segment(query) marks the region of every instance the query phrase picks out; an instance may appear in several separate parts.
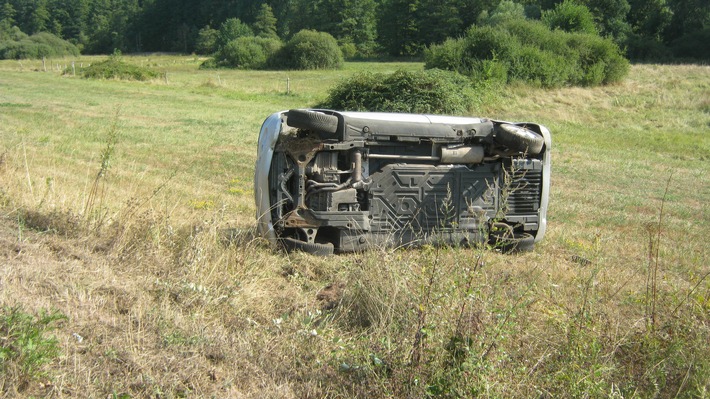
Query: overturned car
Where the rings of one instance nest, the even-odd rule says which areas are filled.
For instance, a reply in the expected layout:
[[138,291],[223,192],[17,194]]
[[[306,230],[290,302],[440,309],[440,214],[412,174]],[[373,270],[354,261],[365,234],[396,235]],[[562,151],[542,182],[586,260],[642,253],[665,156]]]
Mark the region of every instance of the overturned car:
[[549,192],[551,135],[544,126],[532,123],[511,123],[479,118],[408,114],[341,112],[329,110],[296,109],[272,114],[264,122],[260,132],[254,185],[259,234],[287,250],[298,250],[318,255],[365,250],[374,246],[459,245],[491,244],[505,251],[530,249],[544,237]]

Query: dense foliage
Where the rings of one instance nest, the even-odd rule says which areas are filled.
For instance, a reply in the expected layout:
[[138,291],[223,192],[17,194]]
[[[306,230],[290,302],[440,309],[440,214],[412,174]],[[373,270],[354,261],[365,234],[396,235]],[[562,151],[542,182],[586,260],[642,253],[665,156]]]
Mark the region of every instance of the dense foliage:
[[461,114],[470,111],[476,100],[475,93],[470,81],[465,77],[457,73],[438,70],[429,70],[417,72],[409,72],[401,70],[391,74],[359,73],[332,88],[325,103],[318,106],[324,108],[357,111],[394,112]]
[[[381,54],[400,56],[419,56],[427,46],[463,36],[472,25],[495,24],[519,13],[529,19],[543,19],[564,30],[575,30],[589,33],[593,30],[602,36],[612,38],[619,47],[628,49],[628,56],[639,59],[668,59],[709,60],[710,53],[701,50],[710,31],[710,3],[706,0],[400,0],[246,0],[237,2],[221,0],[174,1],[170,0],[39,0],[30,2],[22,0],[0,0],[0,30],[15,26],[29,35],[41,32],[48,32],[73,43],[85,53],[111,53],[115,48],[127,52],[160,51],[214,53],[214,43],[222,40],[213,35],[228,20],[238,20],[256,36],[287,41],[296,33],[305,29],[321,31],[332,35],[349,56],[366,57]],[[222,42],[223,46],[235,38]]]
[[573,85],[589,86],[617,82],[628,72],[628,62],[622,55],[620,50],[611,40],[587,33],[570,33],[551,30],[540,22],[523,20],[512,20],[495,26],[472,27],[462,39],[451,39],[440,45],[430,46],[425,55],[427,68],[437,68],[451,70],[471,76],[478,80],[523,81],[546,87]]
[[337,69],[343,66],[343,55],[335,39],[328,33],[309,30],[302,30],[295,35],[288,41],[275,58],[272,64],[277,67],[284,69],[306,70],[307,69]]
[[76,46],[49,33],[45,32],[40,32],[30,36],[20,31],[17,27],[13,27],[4,31],[0,31],[0,59],[40,59],[44,57],[58,57],[71,55],[75,56],[79,55],[79,50]]
[[244,36],[231,41],[224,46],[219,48],[214,57],[209,60],[202,65],[203,68],[226,67],[230,68],[253,69],[263,69],[268,67],[282,46],[281,41],[276,38],[270,38],[251,36]]
[[[223,44],[218,40],[215,44],[216,50],[213,57],[202,64],[200,68],[280,69],[291,70],[326,69],[336,69],[341,68],[344,60],[342,52],[337,42],[330,34],[311,30],[303,30],[292,37],[287,43],[283,44],[277,37],[245,35],[238,37]],[[222,29],[216,35],[217,39],[222,36]]]
[[104,61],[98,62],[91,65],[82,71],[82,76],[86,78],[97,79],[109,79],[136,80],[143,81],[159,77],[158,73],[150,69],[127,63],[123,61],[120,52],[117,51]]

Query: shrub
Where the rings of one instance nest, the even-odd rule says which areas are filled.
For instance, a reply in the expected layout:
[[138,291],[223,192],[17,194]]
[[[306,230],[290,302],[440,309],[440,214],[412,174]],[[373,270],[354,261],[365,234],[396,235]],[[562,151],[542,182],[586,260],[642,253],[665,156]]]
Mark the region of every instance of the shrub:
[[559,30],[551,30],[541,22],[517,20],[504,22],[497,26],[472,27],[463,38],[449,40],[439,45],[430,46],[425,53],[426,68],[440,68],[459,72],[477,79],[510,82],[516,80],[528,82],[546,87],[569,85],[594,85],[612,83],[620,80],[628,73],[629,65],[616,44],[595,34],[579,33],[570,33]]
[[485,10],[478,18],[478,25],[496,25],[510,21],[523,20],[525,17],[525,8],[523,5],[511,0],[501,0],[499,4],[488,14]]
[[0,42],[11,41],[20,41],[28,38],[29,36],[21,31],[17,26],[10,27],[0,24]]
[[309,30],[302,30],[294,35],[284,46],[274,59],[273,66],[289,69],[299,70],[316,69],[337,69],[342,67],[343,63],[343,56],[336,40],[328,33]]
[[542,13],[542,21],[549,26],[551,30],[558,29],[569,32],[576,32],[592,34],[596,34],[597,32],[594,22],[594,17],[590,10],[585,6],[570,0],[566,0],[556,5],[554,9]]
[[505,29],[490,26],[478,27],[474,26],[468,30],[464,40],[464,52],[463,56],[468,59],[474,59],[491,60],[495,58],[503,60],[508,60],[513,58],[517,53],[520,47],[520,43],[518,39]]
[[620,81],[628,73],[629,63],[622,55],[617,45],[610,40],[593,35],[579,34],[571,34],[568,43],[570,48],[574,49],[578,55],[578,62],[581,75],[574,83],[586,86],[612,83]]
[[355,57],[358,53],[358,50],[356,45],[351,41],[341,41],[339,44],[342,53],[344,58],[347,59],[351,59]]
[[229,18],[221,25],[216,40],[216,45],[218,49],[227,45],[228,43],[241,37],[254,36],[252,29],[240,20],[236,18]]
[[214,57],[204,62],[199,68],[205,69],[222,67],[227,68],[256,69],[264,69],[268,67],[282,46],[281,40],[276,39],[251,36],[249,37],[241,37],[230,42],[216,53]]
[[224,66],[246,69],[258,68],[266,63],[266,55],[261,47],[255,42],[254,37],[243,37],[230,42],[219,51],[218,56],[218,64]]
[[217,48],[217,42],[219,35],[219,30],[213,29],[208,25],[199,30],[195,46],[195,50],[197,54],[212,54],[216,52]]
[[391,112],[459,114],[467,113],[473,105],[475,100],[474,91],[469,79],[457,73],[433,69],[417,72],[397,71],[391,74],[360,73],[340,83],[330,90],[327,100],[318,107],[343,110],[360,111]]
[[[552,30],[543,23],[538,21],[525,20],[527,21],[517,21],[514,23],[508,23],[501,27],[517,39],[522,46],[531,46],[556,53],[562,53],[569,52],[567,46],[566,42],[568,35],[563,32]],[[568,54],[573,57],[575,54]]]
[[545,87],[563,86],[569,79],[569,66],[565,58],[550,51],[531,46],[524,46],[518,53],[512,62],[511,80],[519,80]]
[[480,27],[472,26],[463,39],[450,39],[439,45],[430,46],[425,52],[426,69],[435,68],[454,71],[478,79],[494,80],[506,82],[508,78],[507,74],[509,63],[519,51],[520,43],[514,36],[502,29],[488,26]]
[[134,80],[144,81],[158,77],[158,73],[150,69],[126,63],[122,59],[120,52],[116,51],[113,55],[109,56],[107,60],[95,63],[84,69],[82,73],[84,78],[103,79],[111,79]]
[[428,47],[424,52],[426,64],[424,65],[428,69],[432,69],[436,68],[441,69],[456,71],[463,74],[469,74],[470,70],[469,66],[464,57],[464,46],[465,44],[463,40],[449,38],[442,43],[438,45]]
[[69,42],[61,39],[50,33],[42,32],[29,36],[23,33],[18,28],[14,28],[7,34],[3,35],[4,40],[0,41],[0,59],[38,59],[46,57],[78,56],[80,52],[76,46]]

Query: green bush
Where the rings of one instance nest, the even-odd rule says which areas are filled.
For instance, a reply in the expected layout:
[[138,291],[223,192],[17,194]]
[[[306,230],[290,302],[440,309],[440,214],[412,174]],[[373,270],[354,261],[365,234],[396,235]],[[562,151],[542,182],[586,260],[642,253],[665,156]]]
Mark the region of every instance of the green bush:
[[351,59],[355,57],[358,53],[358,50],[356,45],[351,41],[341,41],[340,43],[339,41],[339,46],[343,55],[344,59]]
[[298,70],[321,69],[338,69],[342,67],[343,63],[343,55],[336,40],[328,33],[309,30],[302,30],[294,35],[284,46],[274,58],[273,66],[280,68]]
[[109,79],[136,80],[143,81],[159,77],[158,73],[150,69],[126,63],[122,59],[120,52],[117,51],[106,60],[91,65],[82,71],[83,78],[100,79]]
[[2,40],[0,40],[0,59],[40,59],[44,57],[78,56],[80,53],[78,48],[71,43],[61,39],[51,33],[43,32],[28,36],[15,27],[9,32],[2,35]]
[[251,28],[239,19],[235,18],[230,18],[221,24],[219,31],[217,35],[215,44],[217,49],[226,46],[228,43],[241,37],[255,36]]
[[278,39],[258,37],[250,36],[252,37],[241,37],[228,43],[228,44],[219,50],[215,57],[216,61],[215,66],[220,67],[226,67],[246,69],[262,69],[267,67],[268,63],[281,47],[281,43]]
[[595,34],[579,33],[570,33],[559,30],[552,30],[540,22],[527,20],[506,21],[496,26],[471,27],[464,38],[451,39],[439,45],[430,46],[425,52],[426,68],[439,68],[458,72],[476,79],[507,82],[522,81],[545,87],[555,87],[569,85],[581,85],[586,86],[613,83],[621,80],[628,73],[629,65],[616,44]]
[[417,72],[397,71],[392,74],[361,73],[343,81],[330,90],[327,100],[318,107],[342,110],[359,111],[420,113],[453,114],[464,114],[469,112],[476,99],[473,88],[469,79],[457,73],[433,69]]
[[495,8],[488,13],[487,11],[483,11],[478,17],[477,21],[478,25],[493,25],[493,26],[512,21],[525,20],[525,8],[523,5],[511,0],[501,0]]
[[20,41],[28,38],[29,36],[23,32],[16,26],[9,27],[1,23],[0,24],[0,42],[13,41]]
[[542,21],[549,26],[551,30],[560,29],[567,32],[576,32],[592,34],[597,33],[593,15],[587,7],[572,0],[566,0],[556,5],[554,9],[542,13]]
[[219,30],[213,29],[208,25],[199,30],[195,45],[195,52],[198,54],[212,54],[216,52],[217,48],[217,44],[219,36]]
[[617,45],[609,39],[605,39],[595,35],[577,34],[570,34],[568,42],[568,46],[578,54],[578,60],[580,75],[572,83],[585,86],[590,86],[613,83],[622,80],[629,70],[629,61],[623,57]]
[[497,27],[488,26],[478,27],[474,26],[468,30],[467,34],[464,38],[464,52],[463,56],[467,59],[475,59],[490,60],[494,59],[507,60],[514,58],[520,47],[520,41],[508,31]]
[[565,85],[569,78],[569,65],[565,58],[550,51],[531,46],[524,46],[512,61],[511,74],[511,79],[524,81],[536,85],[544,87],[552,87]]
[[539,21],[526,20],[524,21],[518,21],[514,23],[508,23],[501,27],[514,37],[523,46],[530,46],[560,54],[568,53],[569,56],[574,57],[573,52],[567,48],[567,38],[569,35],[564,32],[551,30],[549,27]]
[[425,68],[430,69],[434,68],[453,71],[479,79],[502,81],[507,81],[510,62],[520,50],[520,42],[507,31],[496,27],[486,26],[481,27],[473,26],[468,31],[466,36],[461,39],[450,39],[439,45],[433,45],[425,50]]
[[283,45],[279,39],[250,36],[248,37],[241,37],[230,42],[225,46],[219,49],[214,57],[204,62],[200,67],[201,69],[220,68],[263,69],[268,68]]
[[471,73],[470,66],[464,56],[464,48],[465,42],[462,40],[449,38],[439,45],[427,47],[424,52],[426,62],[425,67],[428,69],[435,69],[433,68],[455,71],[467,75]]

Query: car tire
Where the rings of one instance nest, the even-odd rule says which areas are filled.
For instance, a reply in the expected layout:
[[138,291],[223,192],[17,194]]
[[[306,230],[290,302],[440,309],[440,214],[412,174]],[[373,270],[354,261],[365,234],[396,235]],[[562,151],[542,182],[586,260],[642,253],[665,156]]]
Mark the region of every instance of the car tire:
[[529,233],[516,233],[512,235],[507,232],[503,233],[491,233],[490,243],[495,248],[500,249],[501,252],[506,254],[522,252],[529,252],[534,249],[535,239],[533,235]]
[[531,155],[536,155],[540,153],[544,144],[544,138],[539,134],[531,130],[518,125],[508,124],[501,124],[498,129],[495,137],[496,141],[512,150],[517,151],[526,152]]
[[310,243],[292,238],[282,238],[280,240],[286,252],[300,251],[306,253],[317,256],[329,256],[334,254],[334,245],[331,243]]
[[287,112],[287,124],[292,127],[314,131],[329,134],[334,134],[337,132],[338,124],[338,118],[333,115],[328,115],[320,112],[305,110],[294,109]]

